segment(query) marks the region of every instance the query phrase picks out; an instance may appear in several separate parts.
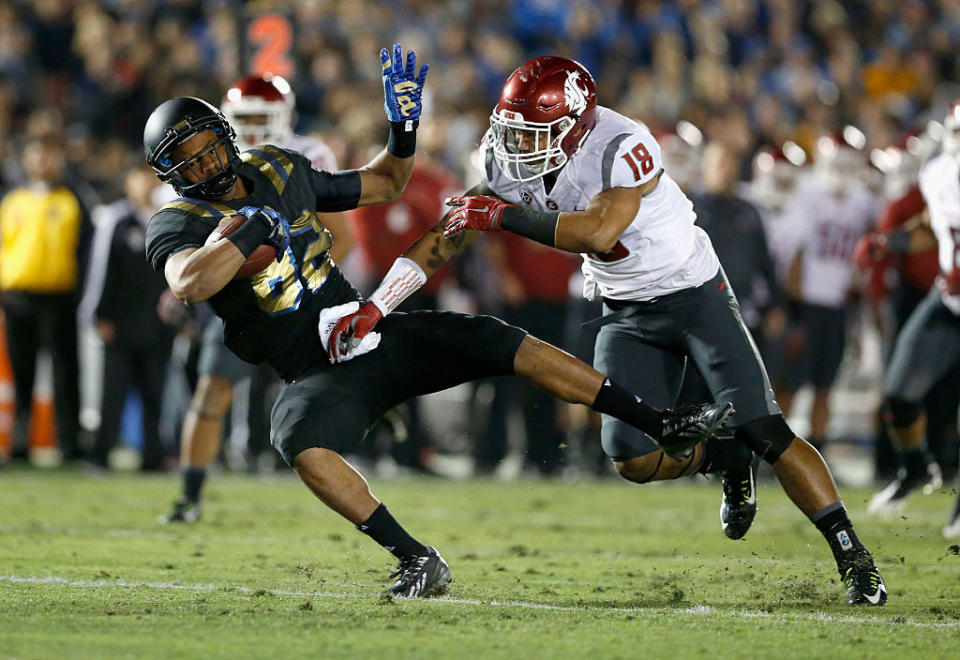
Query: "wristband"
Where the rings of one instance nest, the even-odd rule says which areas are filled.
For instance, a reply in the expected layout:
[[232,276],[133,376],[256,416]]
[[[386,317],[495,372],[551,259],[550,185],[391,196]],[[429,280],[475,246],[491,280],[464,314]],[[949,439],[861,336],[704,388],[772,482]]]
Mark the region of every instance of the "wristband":
[[559,212],[541,212],[510,205],[504,209],[501,219],[501,227],[551,247],[555,247],[555,238]]
[[225,237],[236,246],[246,259],[269,237],[273,230],[266,222],[256,219],[256,214],[253,214],[248,220],[232,233]]
[[368,298],[385,316],[395,309],[408,297],[426,282],[427,277],[420,265],[407,257],[398,257],[375,292]]
[[390,122],[390,130],[387,141],[386,150],[392,155],[399,158],[408,158],[414,155],[416,146],[416,132],[420,121],[412,120],[408,120],[404,122]]
[[887,248],[888,252],[898,254],[905,253],[909,251],[911,239],[909,231],[900,229],[889,232],[885,235],[887,243]]

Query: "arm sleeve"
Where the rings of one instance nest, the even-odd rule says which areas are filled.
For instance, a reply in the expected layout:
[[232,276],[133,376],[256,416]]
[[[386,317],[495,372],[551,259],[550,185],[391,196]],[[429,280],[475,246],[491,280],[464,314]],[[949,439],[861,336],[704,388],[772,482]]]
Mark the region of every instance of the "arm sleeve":
[[317,212],[336,212],[349,210],[357,208],[361,193],[361,184],[360,175],[357,170],[349,170],[334,172],[317,169],[313,166],[312,162],[299,153],[291,151],[286,151],[296,167],[303,168],[307,173],[309,184],[315,196]]
[[187,214],[170,210],[162,210],[153,216],[148,226],[146,238],[146,255],[147,259],[154,269],[162,273],[167,259],[170,255],[187,248],[200,248],[211,231],[203,223]]

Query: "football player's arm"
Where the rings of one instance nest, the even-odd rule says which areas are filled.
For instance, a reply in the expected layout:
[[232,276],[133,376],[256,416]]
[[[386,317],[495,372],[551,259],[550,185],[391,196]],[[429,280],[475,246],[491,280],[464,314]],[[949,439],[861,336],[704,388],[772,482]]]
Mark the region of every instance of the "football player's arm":
[[655,189],[660,179],[660,174],[636,188],[623,187],[611,188],[600,193],[591,200],[584,211],[559,213],[555,235],[555,246],[560,249],[576,253],[602,253],[612,249],[625,229],[633,222],[638,212],[643,197]]
[[[427,278],[433,274],[451,258],[476,239],[482,233],[478,231],[466,231],[450,236],[445,236],[445,225],[453,209],[450,209],[440,221],[406,249],[401,256],[417,263]],[[485,182],[480,182],[466,192],[464,196],[494,196],[492,191]]]
[[174,253],[167,258],[164,268],[164,274],[169,287],[175,296],[185,304],[192,305],[205,301],[215,294],[231,281],[246,259],[238,247],[231,240],[221,240],[199,248],[186,248]]
[[413,171],[414,159],[413,155],[406,157],[397,157],[385,149],[359,170],[361,189],[358,206],[363,206],[394,201],[400,197]]

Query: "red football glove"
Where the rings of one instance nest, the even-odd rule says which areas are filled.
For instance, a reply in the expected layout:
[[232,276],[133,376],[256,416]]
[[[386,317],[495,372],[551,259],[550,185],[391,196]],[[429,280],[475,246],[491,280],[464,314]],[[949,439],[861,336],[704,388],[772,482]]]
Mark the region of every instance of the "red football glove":
[[444,236],[449,237],[468,229],[483,231],[500,231],[503,212],[509,206],[514,206],[494,197],[488,196],[460,196],[446,199],[445,204],[456,208],[447,219],[445,226]]
[[862,236],[858,241],[854,249],[852,257],[853,263],[859,268],[863,270],[867,270],[884,259],[888,253],[888,240],[886,236],[880,233],[871,232]]
[[361,305],[357,311],[341,318],[330,335],[328,342],[328,357],[331,363],[339,363],[353,349],[359,346],[365,336],[371,332],[375,326],[383,317],[381,310],[372,302],[368,301]]

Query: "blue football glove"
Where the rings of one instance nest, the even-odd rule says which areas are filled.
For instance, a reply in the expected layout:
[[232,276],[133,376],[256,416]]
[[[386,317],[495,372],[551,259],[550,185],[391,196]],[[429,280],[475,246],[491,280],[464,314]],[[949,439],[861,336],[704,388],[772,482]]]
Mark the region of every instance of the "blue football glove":
[[263,242],[272,245],[276,250],[276,257],[277,263],[281,261],[289,244],[290,227],[288,222],[275,210],[268,208],[261,208],[250,206],[244,206],[237,212],[251,220],[262,223],[270,230]]
[[416,78],[416,54],[412,50],[408,52],[405,68],[402,57],[402,49],[400,44],[394,44],[392,60],[387,48],[381,50],[382,75],[385,100],[385,111],[390,122],[399,123],[419,120],[422,109],[422,92],[428,68],[426,64],[422,65]]

